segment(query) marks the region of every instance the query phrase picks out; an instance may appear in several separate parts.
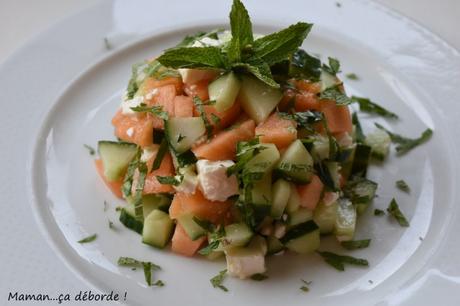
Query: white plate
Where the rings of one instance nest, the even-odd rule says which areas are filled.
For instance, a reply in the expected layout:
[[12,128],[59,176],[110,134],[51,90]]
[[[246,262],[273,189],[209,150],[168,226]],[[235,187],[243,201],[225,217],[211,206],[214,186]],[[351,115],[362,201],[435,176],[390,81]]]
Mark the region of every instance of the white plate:
[[[2,148],[13,147],[4,156],[12,163],[5,168],[10,175],[2,177],[5,201],[24,202],[24,176],[28,178],[28,192],[41,229],[51,246],[75,273],[101,291],[127,292],[128,302],[133,305],[156,304],[221,305],[279,305],[287,302],[291,305],[352,305],[428,305],[442,301],[442,305],[454,305],[459,298],[460,268],[456,260],[460,255],[460,243],[453,238],[459,230],[456,183],[459,166],[455,159],[460,144],[455,132],[460,126],[457,119],[460,112],[456,99],[460,70],[460,55],[442,41],[418,26],[378,5],[365,1],[346,2],[339,9],[333,1],[247,2],[257,32],[269,32],[301,20],[316,23],[304,46],[307,50],[341,59],[344,72],[356,72],[363,80],[346,84],[349,92],[371,97],[401,115],[401,121],[378,121],[403,134],[417,136],[426,126],[435,130],[434,137],[429,143],[400,158],[392,156],[384,168],[373,168],[369,176],[380,183],[375,207],[385,208],[394,195],[411,222],[411,228],[404,229],[385,217],[376,219],[370,211],[360,220],[358,237],[373,239],[371,247],[352,254],[369,259],[371,266],[367,269],[349,267],[345,273],[339,273],[323,263],[318,257],[280,256],[269,260],[269,279],[263,282],[243,281],[228,279],[224,282],[231,292],[225,293],[210,286],[209,279],[224,267],[224,263],[179,257],[167,251],[159,251],[142,245],[137,235],[125,229],[118,223],[114,209],[119,203],[105,188],[95,173],[92,161],[82,144],[96,145],[96,140],[113,137],[110,119],[118,105],[133,63],[158,53],[188,33],[227,24],[228,5],[217,6],[210,0],[188,3],[172,0],[165,6],[148,1],[103,3],[55,26],[27,45],[0,68],[0,83],[3,88],[5,116],[1,131],[9,131],[2,140]],[[18,220],[30,218],[27,206],[23,205],[2,220],[7,232],[13,235],[7,243],[19,238],[24,241],[24,248],[1,260],[15,264],[29,256],[37,236],[32,230],[16,231]],[[116,260],[121,255],[157,262],[164,270],[153,276],[167,282],[164,288],[145,288],[142,272],[117,267]],[[394,189],[394,181],[403,177],[413,188],[409,196]],[[94,243],[81,245],[75,241],[92,233],[100,235]],[[300,278],[313,281],[308,295],[300,291]],[[27,156],[31,159],[27,173],[19,172]],[[37,282],[40,275],[24,268],[24,272]],[[112,50],[104,50],[103,37],[108,37]],[[109,218],[117,225],[118,231],[108,229]],[[334,250],[332,240],[322,246]],[[28,151],[21,144],[25,142],[31,142]],[[104,211],[104,199],[108,202],[108,210]],[[18,282],[18,276],[12,276],[12,282]]]

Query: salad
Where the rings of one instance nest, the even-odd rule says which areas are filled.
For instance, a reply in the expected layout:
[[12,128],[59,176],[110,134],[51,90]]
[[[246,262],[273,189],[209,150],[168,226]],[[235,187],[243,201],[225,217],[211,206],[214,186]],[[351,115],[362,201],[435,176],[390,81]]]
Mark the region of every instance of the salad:
[[[331,234],[347,249],[361,248],[369,245],[370,240],[353,240],[358,218],[370,205],[376,194],[377,183],[366,178],[366,172],[370,161],[383,162],[389,153],[391,141],[396,143],[397,154],[404,154],[430,138],[432,131],[428,129],[418,138],[412,139],[392,133],[379,124],[371,134],[364,135],[356,111],[352,114],[350,104],[359,105],[360,110],[397,121],[397,115],[368,99],[347,96],[343,83],[339,78],[340,62],[332,57],[323,63],[300,47],[313,25],[301,21],[278,32],[263,36],[254,34],[248,13],[240,0],[234,0],[230,15],[230,31],[220,29],[185,37],[178,45],[167,50],[158,57],[135,64],[123,100],[112,121],[118,141],[104,140],[98,143],[99,158],[95,163],[100,176],[115,195],[126,200],[119,217],[122,224],[141,235],[143,243],[159,248],[170,248],[175,253],[187,256],[200,256],[213,260],[225,256],[227,274],[244,279],[265,276],[267,256],[289,252],[304,254],[316,252],[337,269],[343,270],[343,264],[368,265],[366,260],[319,250],[323,235]],[[387,210],[403,227],[410,224],[394,200]],[[384,210],[375,210],[376,215],[384,214]],[[403,180],[398,185],[410,188]],[[353,73],[349,79],[358,79]]]

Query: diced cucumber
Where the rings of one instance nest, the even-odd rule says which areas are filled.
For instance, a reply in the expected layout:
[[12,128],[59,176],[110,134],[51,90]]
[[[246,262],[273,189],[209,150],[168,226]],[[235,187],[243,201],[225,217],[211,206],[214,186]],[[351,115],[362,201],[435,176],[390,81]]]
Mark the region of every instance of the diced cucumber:
[[279,159],[280,158],[280,154],[277,148],[274,144],[269,143],[267,144],[260,144],[259,147],[261,148],[260,152],[256,155],[247,163],[245,167],[245,171],[252,172],[266,172],[271,170]]
[[279,239],[273,236],[269,236],[268,238],[267,236],[267,253],[270,254],[275,254],[281,251],[285,248],[284,246]]
[[391,141],[390,135],[385,131],[381,129],[377,129],[366,136],[364,143],[371,147],[371,156],[379,161],[383,161],[387,156],[389,152]]
[[318,225],[322,234],[324,234],[332,232],[335,226],[337,218],[337,202],[333,202],[333,203],[329,205],[325,205],[321,200],[314,211],[313,218],[314,222]]
[[314,139],[313,144],[311,152],[313,157],[317,160],[323,160],[329,158],[329,152],[330,146],[328,137],[320,135],[318,135],[314,137]]
[[313,213],[312,211],[302,207],[297,210],[289,215],[288,223],[288,227],[291,228],[296,225],[301,224],[313,219]]
[[147,194],[149,195],[144,195],[142,198],[143,214],[144,216],[148,216],[154,209],[158,209],[167,212],[171,202],[171,200],[168,196],[160,194]]
[[320,76],[321,87],[321,91],[323,91],[326,89],[337,85],[341,83],[340,82],[337,77],[331,74],[323,69]]
[[267,244],[264,238],[260,236],[254,236],[248,245],[244,247],[239,247],[229,248],[225,250],[225,253],[227,257],[229,256],[233,257],[250,256],[256,256],[260,255],[264,257],[267,252]]
[[142,234],[143,228],[143,222],[138,219],[135,217],[134,206],[130,204],[128,204],[128,205],[121,209],[119,220],[123,225],[132,230],[140,234]]
[[189,117],[185,118],[170,118],[166,123],[166,131],[169,143],[178,154],[185,152],[190,149],[195,142],[203,135],[205,134],[206,130],[203,120],[199,117]]
[[122,178],[130,162],[135,156],[137,152],[137,145],[130,143],[125,142],[103,141],[98,141],[98,151],[102,161],[104,170],[104,175],[107,180],[112,181],[116,181]]
[[278,163],[277,168],[277,172],[281,175],[288,180],[298,183],[304,184],[309,182],[313,173],[313,160],[309,153],[300,140],[295,140],[288,148],[284,153]]
[[266,174],[265,174],[261,180],[255,182],[251,191],[252,197],[252,204],[256,205],[257,206],[268,206],[268,211],[270,211],[272,202],[271,178],[271,174],[270,172]]
[[295,226],[287,232],[285,236],[280,241],[290,250],[296,252],[300,254],[307,254],[313,252],[319,248],[320,244],[320,231],[318,227],[315,222],[310,220],[304,223]]
[[357,148],[353,147],[350,154],[346,160],[342,162],[341,167],[341,175],[346,179],[348,179],[350,177],[352,169],[355,151],[356,149]]
[[238,79],[233,72],[231,72],[222,76],[221,76],[209,84],[208,88],[210,100],[215,100],[216,102],[214,106],[218,112],[222,112],[226,111],[233,105],[235,100],[238,95],[240,89],[241,83],[239,79]]
[[265,120],[275,108],[282,98],[283,95],[280,89],[274,88],[253,77],[247,76],[243,76],[240,90],[238,98],[245,112],[258,124]]
[[243,246],[247,245],[253,236],[252,230],[244,223],[236,223],[225,226],[225,240],[226,244],[225,248]]
[[[171,202],[171,198],[164,194],[148,194],[142,196],[142,200],[143,214],[144,218],[148,216],[153,209],[158,209],[167,212]],[[133,217],[134,215],[134,197],[130,196],[126,198],[127,202],[131,205],[128,206],[132,207],[133,211]]]
[[297,190],[296,186],[294,184],[290,184],[291,186],[291,190],[288,202],[286,208],[286,212],[289,214],[291,214],[299,209],[300,205],[300,197]]
[[287,205],[290,195],[291,191],[291,187],[289,182],[288,182],[283,179],[279,179],[273,184],[272,191],[272,199],[271,216],[276,219],[281,218]]
[[167,213],[156,209],[151,212],[144,220],[144,225],[142,233],[142,239],[143,243],[159,248],[163,248],[169,242],[174,226],[174,224]]
[[337,215],[334,234],[335,232],[336,238],[340,241],[345,241],[352,240],[354,235],[356,223],[357,216],[356,209],[353,205],[350,200],[343,198],[338,200]]
[[366,209],[375,196],[378,184],[372,181],[362,177],[354,177],[348,181],[343,190],[345,196],[351,200],[353,204],[356,208],[358,214],[362,214]]
[[177,222],[182,226],[184,230],[190,238],[193,241],[201,237],[206,235],[207,231],[194,221],[194,216],[191,214],[182,214],[177,218]]
[[351,171],[351,175],[367,176],[366,175],[368,166],[371,153],[371,147],[361,144],[357,144],[355,150],[353,159],[353,163]]

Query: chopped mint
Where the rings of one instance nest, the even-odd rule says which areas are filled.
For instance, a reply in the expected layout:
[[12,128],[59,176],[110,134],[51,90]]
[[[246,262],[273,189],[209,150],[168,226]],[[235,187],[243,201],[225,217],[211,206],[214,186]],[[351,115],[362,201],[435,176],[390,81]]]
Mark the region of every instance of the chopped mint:
[[388,213],[393,216],[400,225],[404,227],[409,227],[409,222],[404,215],[400,209],[395,199],[393,198],[390,203],[387,209]]
[[92,241],[96,240],[97,236],[97,234],[92,234],[94,235],[89,236],[78,241],[78,243],[82,244],[85,243],[94,242]]
[[407,183],[403,180],[402,179],[395,182],[397,188],[398,188],[403,191],[408,193],[410,192],[410,188]]
[[84,146],[88,151],[91,156],[95,155],[95,151],[96,152],[94,148],[86,144],[84,144]]
[[224,286],[223,287],[222,283],[225,278],[227,271],[225,268],[224,270],[220,271],[219,274],[210,279],[210,281],[213,287],[215,288],[219,288],[224,291],[228,293],[228,289]]

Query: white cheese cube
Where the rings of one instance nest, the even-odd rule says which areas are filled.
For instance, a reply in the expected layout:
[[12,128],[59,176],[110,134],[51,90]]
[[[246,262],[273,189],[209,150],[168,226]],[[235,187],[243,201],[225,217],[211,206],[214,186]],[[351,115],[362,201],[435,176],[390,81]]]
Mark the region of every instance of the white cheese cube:
[[121,106],[122,114],[127,115],[132,115],[137,114],[131,108],[140,106],[140,104],[142,104],[144,100],[142,96],[137,96],[130,100],[124,101],[121,104]]
[[199,160],[196,165],[197,166],[199,187],[205,197],[212,201],[226,201],[230,196],[238,194],[238,183],[235,175],[227,176],[227,169],[235,163],[230,160],[217,161]]

